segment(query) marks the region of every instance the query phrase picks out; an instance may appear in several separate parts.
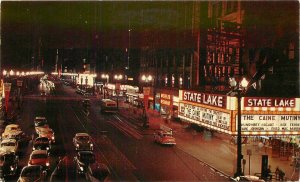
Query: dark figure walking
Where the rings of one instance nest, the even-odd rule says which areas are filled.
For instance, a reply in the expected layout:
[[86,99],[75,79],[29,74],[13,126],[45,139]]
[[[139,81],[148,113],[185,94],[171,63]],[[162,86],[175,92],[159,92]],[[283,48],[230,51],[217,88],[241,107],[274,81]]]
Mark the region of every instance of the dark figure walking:
[[285,174],[282,170],[277,167],[275,172],[276,176],[276,179],[279,179],[279,181],[284,181],[284,178]]

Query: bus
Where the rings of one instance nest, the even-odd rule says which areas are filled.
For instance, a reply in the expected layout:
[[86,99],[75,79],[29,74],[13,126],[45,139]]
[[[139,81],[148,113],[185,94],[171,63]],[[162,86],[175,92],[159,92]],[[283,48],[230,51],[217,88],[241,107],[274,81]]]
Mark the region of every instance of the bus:
[[110,99],[102,99],[100,102],[101,111],[102,113],[113,112],[111,113],[117,112],[118,108],[117,107],[117,103],[114,101]]

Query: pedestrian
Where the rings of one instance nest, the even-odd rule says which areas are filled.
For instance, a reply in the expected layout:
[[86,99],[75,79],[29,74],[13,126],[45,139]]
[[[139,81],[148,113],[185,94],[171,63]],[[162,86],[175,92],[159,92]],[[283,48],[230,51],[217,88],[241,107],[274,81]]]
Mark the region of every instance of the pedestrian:
[[267,171],[267,176],[268,174],[267,179],[270,179],[268,180],[272,181],[272,176],[271,172],[272,174],[271,169],[271,165],[269,165]]
[[285,174],[281,169],[280,170],[278,166],[275,171],[276,179],[280,180],[278,181],[283,181],[284,179]]

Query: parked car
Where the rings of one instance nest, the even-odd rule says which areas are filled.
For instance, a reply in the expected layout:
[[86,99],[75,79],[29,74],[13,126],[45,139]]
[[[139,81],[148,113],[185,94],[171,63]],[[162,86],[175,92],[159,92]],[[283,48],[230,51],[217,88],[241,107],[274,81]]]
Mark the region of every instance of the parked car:
[[46,181],[47,172],[43,170],[42,166],[38,165],[33,165],[29,166],[25,166],[22,170],[19,179],[18,177],[18,182],[42,182]]
[[176,143],[175,139],[172,135],[172,133],[161,130],[158,130],[158,131],[154,133],[154,141],[160,144],[167,145],[176,145]]
[[3,151],[8,151],[16,153],[18,152],[18,142],[14,139],[5,139],[1,141],[0,148],[1,146],[0,150]]
[[44,91],[41,91],[40,95],[43,96],[47,96],[47,95],[46,91],[42,90]]
[[87,172],[89,165],[95,163],[95,156],[92,151],[80,151],[76,153],[78,154],[74,157],[75,168],[76,166],[76,172],[79,174],[83,174]]
[[250,175],[246,175],[244,176],[239,176],[235,178],[230,178],[230,181],[237,182],[264,182],[264,180],[259,178],[260,177]]
[[39,134],[39,131],[43,128],[49,128],[49,126],[46,118],[44,117],[36,117],[34,120],[34,124],[36,133]]
[[47,150],[49,153],[49,151],[51,148],[50,142],[48,138],[46,137],[37,137],[34,142],[33,145],[33,150]]
[[4,132],[1,134],[4,135],[6,133],[8,133],[12,131],[21,131],[21,129],[19,125],[17,124],[10,124],[6,126]]
[[39,131],[39,137],[44,137],[48,138],[51,144],[55,143],[55,135],[54,131],[50,128],[41,128]]
[[23,131],[19,130],[10,130],[8,131],[3,133],[2,136],[2,140],[5,139],[16,139],[19,144],[24,144],[24,143],[29,141],[30,140],[29,136],[24,133]]
[[91,150],[91,151],[93,150],[93,146],[92,139],[90,135],[86,133],[76,133],[73,139],[73,143],[75,147],[76,150]]
[[50,160],[47,150],[33,150],[31,154],[29,160],[28,165],[42,165],[40,166],[44,167],[42,168],[47,170],[49,168],[50,164]]
[[46,117],[38,116],[36,118],[35,116],[34,123],[35,127],[42,126],[46,124],[48,124]]
[[91,103],[90,105],[90,99],[83,99],[82,102],[83,107],[90,107]]
[[19,158],[16,154],[16,153],[9,151],[4,151],[0,150],[0,171],[2,172],[3,176],[14,175],[15,175],[18,167],[19,162]]

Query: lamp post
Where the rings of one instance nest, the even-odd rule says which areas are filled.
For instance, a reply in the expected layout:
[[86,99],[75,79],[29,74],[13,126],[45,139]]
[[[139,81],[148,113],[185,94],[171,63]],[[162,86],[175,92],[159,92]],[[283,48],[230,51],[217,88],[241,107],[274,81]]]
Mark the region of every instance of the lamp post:
[[109,81],[109,75],[107,74],[102,74],[101,77],[102,79],[106,79],[106,83],[103,88],[103,93],[104,95],[103,94],[105,100],[105,88],[107,85]]
[[[144,125],[145,128],[149,127],[148,121],[146,113],[146,109],[148,108],[148,98],[150,94],[150,90],[148,87],[146,91],[145,88],[146,87],[143,87],[144,101],[143,113]],[[147,87],[149,83],[153,80],[152,75],[142,75],[141,80],[146,83]],[[153,99],[154,101],[154,96]]]
[[[148,86],[151,81],[153,80],[152,75],[142,75],[141,79],[145,84],[146,82],[146,86]],[[148,100],[149,93],[145,93],[143,88],[144,96],[144,111],[143,112],[145,116],[145,109],[147,108],[145,108],[147,103],[146,103]]]
[[230,78],[229,81],[230,85],[233,89],[233,91],[237,93],[238,109],[237,117],[238,115],[237,122],[237,167],[236,171],[235,176],[236,177],[243,175],[242,168],[242,163],[241,165],[242,159],[242,151],[241,132],[241,94],[246,91],[248,84],[248,82],[244,77],[240,82],[235,80],[235,78]]
[[123,79],[123,75],[119,74],[121,75],[115,75],[114,78],[116,81],[115,88],[117,99],[117,109],[119,109],[119,99],[118,101],[119,96],[119,92],[118,92],[120,88],[120,85],[117,84],[119,81]]

